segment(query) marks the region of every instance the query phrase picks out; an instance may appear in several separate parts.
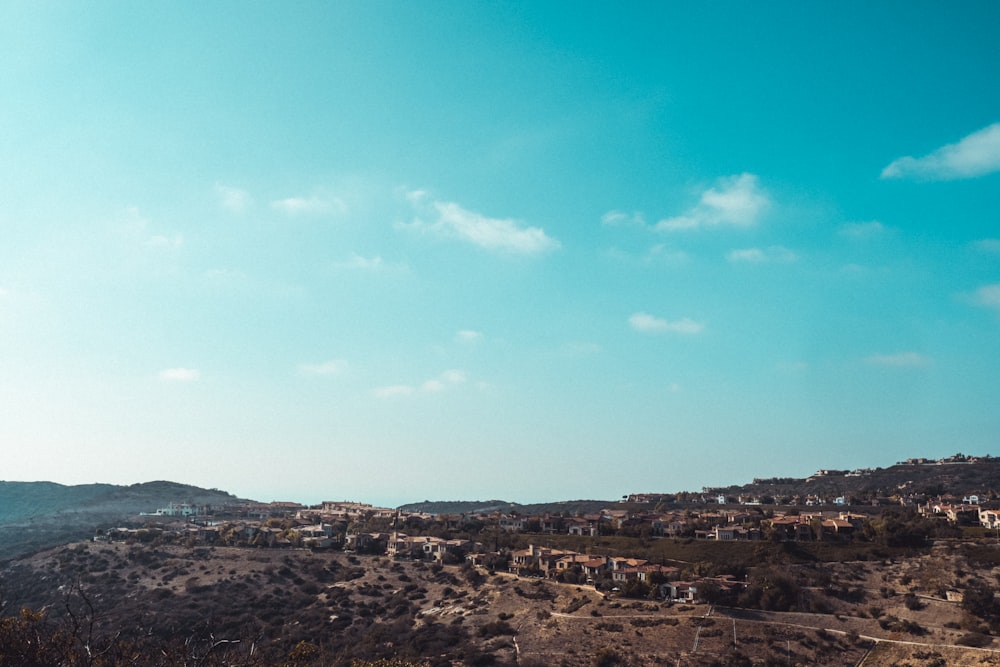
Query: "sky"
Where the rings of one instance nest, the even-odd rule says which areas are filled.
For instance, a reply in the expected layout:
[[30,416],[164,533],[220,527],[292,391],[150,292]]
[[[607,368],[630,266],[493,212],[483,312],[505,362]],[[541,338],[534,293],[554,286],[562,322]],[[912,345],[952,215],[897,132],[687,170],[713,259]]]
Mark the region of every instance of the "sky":
[[413,501],[499,498],[524,503],[699,489],[773,476],[807,476],[819,468],[885,467],[905,458],[1000,452],[1000,3],[878,2],[385,2],[11,2],[0,5],[0,479],[129,484],[166,478],[264,501],[354,500],[392,506]]

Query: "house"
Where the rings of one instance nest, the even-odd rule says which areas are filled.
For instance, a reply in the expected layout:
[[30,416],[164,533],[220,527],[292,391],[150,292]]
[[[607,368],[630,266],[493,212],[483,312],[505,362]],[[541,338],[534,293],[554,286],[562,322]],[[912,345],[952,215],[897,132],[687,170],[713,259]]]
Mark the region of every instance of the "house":
[[624,567],[622,568],[614,569],[611,574],[614,581],[622,583],[635,580],[639,580],[639,569],[635,567]]
[[346,549],[366,553],[384,553],[390,536],[384,533],[350,533],[346,535],[344,545]]
[[527,521],[522,516],[504,514],[499,517],[498,522],[500,529],[510,532],[519,532],[524,530]]
[[334,525],[322,522],[318,524],[305,525],[298,528],[297,531],[302,539],[303,546],[314,548],[330,548],[337,542],[334,539]]
[[511,553],[511,571],[516,572],[524,570],[534,570],[549,576],[560,569],[559,562],[565,558],[577,555],[575,552],[548,548],[535,545],[530,545],[525,549],[516,550]]
[[587,577],[588,581],[593,581],[600,577],[607,569],[607,562],[605,557],[601,557],[592,557],[591,559],[580,564],[583,574]]
[[979,513],[979,521],[980,525],[987,529],[994,530],[992,529],[1000,530],[1000,510],[994,509],[988,509],[980,508]]
[[562,532],[564,524],[563,517],[556,515],[554,516],[546,514],[540,518],[539,523],[540,531],[544,534],[556,534]]
[[718,541],[730,541],[738,539],[738,528],[734,526],[729,526],[725,527],[717,526],[712,531],[714,539]]
[[576,553],[568,553],[557,560],[555,564],[556,573],[571,570],[576,567],[580,567],[582,572],[582,564],[593,560],[593,557],[589,555]]
[[856,528],[852,522],[841,518],[830,518],[828,519],[823,519],[821,523],[822,534],[824,540],[829,539],[849,540],[855,532]]
[[661,584],[660,589],[660,594],[662,598],[674,601],[687,602],[696,602],[698,590],[696,582],[690,582],[674,581]]
[[608,560],[608,564],[612,570],[617,570],[629,568],[637,568],[644,565],[649,561],[642,559],[615,557],[610,557]]
[[654,517],[650,520],[651,524],[651,535],[658,536],[675,537],[681,534],[686,527],[687,523],[683,516],[676,514],[667,514]]
[[777,538],[782,541],[810,541],[814,539],[812,528],[809,523],[809,517],[803,516],[786,516],[776,517],[770,520],[770,524]]
[[571,535],[594,537],[598,535],[598,529],[596,523],[583,518],[572,518],[566,520],[567,533]]
[[957,525],[972,525],[980,523],[980,505],[956,504],[952,504],[940,502],[925,506],[920,507],[920,513],[924,515],[929,515],[946,518],[948,522]]

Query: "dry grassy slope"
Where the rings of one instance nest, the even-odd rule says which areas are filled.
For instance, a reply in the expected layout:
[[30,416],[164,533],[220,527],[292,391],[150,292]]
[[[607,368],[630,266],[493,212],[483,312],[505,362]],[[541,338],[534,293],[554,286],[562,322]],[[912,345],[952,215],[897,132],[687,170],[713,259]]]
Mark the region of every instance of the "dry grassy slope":
[[[9,565],[0,575],[6,614],[20,606],[47,607],[58,614],[69,584],[80,581],[105,628],[183,637],[211,628],[216,636],[236,636],[251,625],[285,648],[303,638],[323,646],[332,655],[356,657],[406,651],[429,656],[451,655],[460,663],[463,656],[489,654],[502,664],[588,666],[599,652],[612,652],[631,665],[664,664],[698,665],[725,664],[742,656],[754,663],[829,665],[857,664],[864,658],[864,665],[1000,665],[1000,653],[947,647],[965,632],[945,625],[963,622],[957,604],[925,597],[923,610],[907,610],[901,594],[912,591],[922,595],[959,585],[970,575],[970,565],[957,551],[942,548],[921,558],[892,562],[818,565],[845,585],[864,591],[864,601],[854,604],[813,591],[829,608],[826,614],[743,612],[607,598],[588,588],[499,575],[484,576],[477,586],[461,568],[437,568],[418,562],[395,562],[386,558],[227,548],[204,549],[82,543],[45,552]],[[911,621],[927,631],[920,636],[883,629],[873,615]],[[975,572],[995,582],[1000,567]],[[865,636],[882,640],[869,656]],[[517,634],[509,637],[505,624]]]

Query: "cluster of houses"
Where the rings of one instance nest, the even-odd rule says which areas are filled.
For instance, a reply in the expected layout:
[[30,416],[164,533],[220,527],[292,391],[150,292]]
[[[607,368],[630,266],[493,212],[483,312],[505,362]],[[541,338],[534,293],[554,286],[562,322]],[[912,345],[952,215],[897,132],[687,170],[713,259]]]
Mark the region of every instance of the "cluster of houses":
[[[816,508],[810,511],[724,504],[721,497],[716,504],[664,510],[660,504],[650,511],[613,505],[599,511],[572,516],[555,513],[531,515],[499,511],[470,514],[435,515],[378,507],[365,503],[332,500],[310,507],[290,502],[256,503],[250,502],[216,507],[176,502],[145,515],[159,519],[155,528],[104,530],[97,539],[149,538],[151,531],[167,539],[186,540],[191,544],[278,547],[336,548],[361,552],[436,559],[447,562],[482,551],[481,544],[452,537],[513,533],[591,537],[615,535],[655,538],[689,538],[719,541],[754,540],[791,541],[848,541],[858,534],[875,510],[849,511],[844,508]],[[1000,532],[1000,503],[982,503],[977,495],[961,498],[945,498],[916,506],[922,515],[960,525],[978,525]],[[639,503],[646,499],[638,495],[633,500]]]
[[695,580],[681,581],[682,570],[674,566],[651,563],[646,560],[627,557],[586,554],[573,551],[530,545],[526,548],[512,551],[510,555],[509,571],[515,574],[544,577],[548,579],[578,583],[596,584],[603,581],[612,586],[612,591],[627,587],[634,582],[642,582],[662,599],[684,602],[693,602],[699,600],[699,589],[703,590],[708,582],[721,591],[733,591],[743,585],[730,576],[699,578]]
[[918,510],[924,517],[943,519],[954,525],[963,526],[971,526],[978,525],[990,530],[1000,530],[1000,508],[995,506],[989,507],[982,505],[977,495],[965,496],[960,502],[937,502],[919,506]]

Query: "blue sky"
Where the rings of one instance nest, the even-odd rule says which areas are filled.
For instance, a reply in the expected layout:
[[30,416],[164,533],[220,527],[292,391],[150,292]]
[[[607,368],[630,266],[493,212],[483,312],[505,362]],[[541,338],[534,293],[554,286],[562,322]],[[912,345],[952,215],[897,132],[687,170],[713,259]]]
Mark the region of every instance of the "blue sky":
[[630,492],[692,490],[773,475],[806,476],[818,468],[883,466],[913,455],[1000,454],[1000,51],[995,40],[1000,4],[978,3],[483,3],[5,2],[0,7],[0,431],[3,479],[130,483],[167,478],[265,500],[353,499],[392,505],[416,500],[503,498],[522,502],[617,497]]

